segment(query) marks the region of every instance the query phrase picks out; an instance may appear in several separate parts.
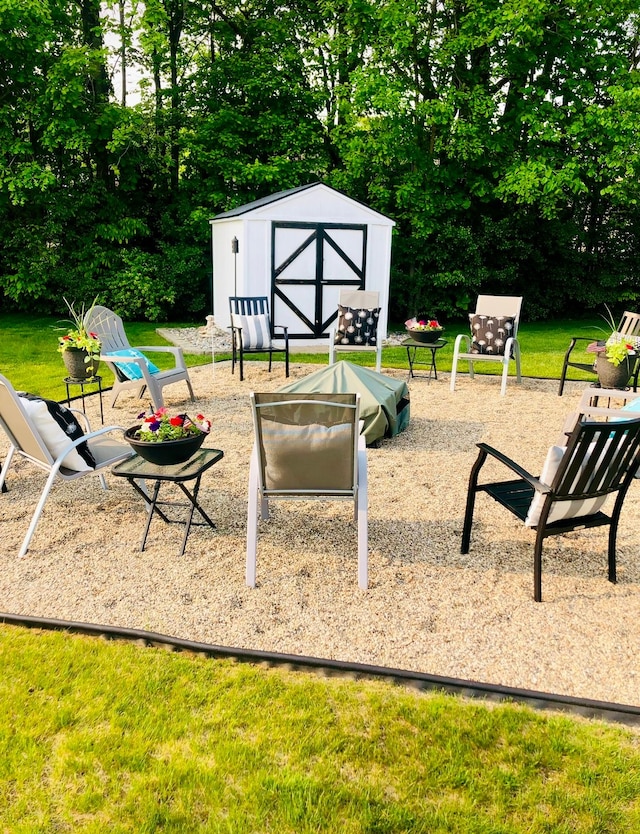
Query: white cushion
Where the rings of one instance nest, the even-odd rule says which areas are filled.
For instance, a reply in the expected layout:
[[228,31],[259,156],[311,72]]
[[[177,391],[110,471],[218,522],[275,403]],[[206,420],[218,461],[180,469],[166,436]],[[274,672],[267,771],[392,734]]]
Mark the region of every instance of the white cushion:
[[[594,514],[599,511],[606,501],[607,495],[602,497],[584,500],[566,501],[557,501],[552,504],[547,523],[560,520]],[[566,450],[566,446],[552,446],[548,451],[539,480],[549,487],[552,483]],[[538,524],[546,496],[536,491],[532,500],[525,522],[526,526],[534,527]],[[588,459],[587,455],[583,465],[575,478],[578,479]]]
[[[154,374],[159,372],[159,368],[149,361],[143,353],[134,348],[130,348],[111,352],[104,355],[115,357],[131,357],[143,359],[150,373]],[[118,362],[116,366],[126,378],[131,380],[142,379],[143,375],[142,371],[138,364],[134,363]]]
[[[28,395],[20,394],[22,403],[39,435],[54,460],[58,458],[70,442],[84,435],[82,429],[72,413],[66,408],[58,403]],[[92,471],[95,467],[95,460],[86,442],[70,450],[64,458],[62,464],[65,468],[76,471]]]
[[251,315],[246,315],[232,314],[232,322],[233,326],[242,330],[242,343],[243,349],[252,350],[269,349],[272,344],[270,332],[269,318],[267,314]]

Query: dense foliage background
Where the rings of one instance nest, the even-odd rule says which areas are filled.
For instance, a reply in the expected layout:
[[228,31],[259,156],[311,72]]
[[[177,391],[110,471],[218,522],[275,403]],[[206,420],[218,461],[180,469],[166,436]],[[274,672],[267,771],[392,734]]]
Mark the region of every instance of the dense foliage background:
[[[0,285],[6,309],[59,312],[61,294],[89,302],[95,295],[130,319],[194,318],[210,310],[210,218],[219,212],[282,189],[321,179],[395,219],[391,317],[423,310],[448,316],[466,310],[478,291],[525,294],[528,319],[599,309],[603,303],[631,306],[640,296],[640,145],[639,23],[636,0],[290,0],[109,0],[0,0]],[[133,68],[136,81],[122,81]]]

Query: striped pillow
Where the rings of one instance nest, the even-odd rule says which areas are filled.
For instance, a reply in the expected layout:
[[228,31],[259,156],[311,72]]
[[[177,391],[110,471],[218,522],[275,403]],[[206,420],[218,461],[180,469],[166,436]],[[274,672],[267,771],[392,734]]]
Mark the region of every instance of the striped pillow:
[[232,314],[232,321],[233,326],[242,330],[242,345],[244,350],[252,350],[269,349],[272,345],[270,332],[269,319],[267,314],[251,315]]

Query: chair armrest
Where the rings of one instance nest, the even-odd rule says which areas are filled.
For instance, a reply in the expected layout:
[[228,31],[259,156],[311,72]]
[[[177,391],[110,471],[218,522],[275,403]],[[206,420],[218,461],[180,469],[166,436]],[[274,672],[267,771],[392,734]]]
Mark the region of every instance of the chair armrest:
[[102,427],[70,442],[62,451],[55,460],[53,468],[56,470],[60,468],[63,460],[70,451],[79,445],[107,433],[115,431],[124,432],[125,428],[118,425],[111,425]]
[[156,346],[134,346],[134,349],[144,352],[166,353],[170,353],[175,357],[176,364],[180,363],[184,366],[183,352],[184,354],[183,347],[169,346]]
[[467,351],[462,351],[468,353],[471,347],[471,339],[469,335],[465,334],[459,334],[456,338],[454,344],[454,351],[459,351],[462,344],[464,342]]
[[91,429],[89,420],[85,413],[77,409],[69,408],[68,410],[73,413],[77,420],[83,424],[83,430],[86,434],[92,431]]
[[537,491],[544,494],[551,492],[550,487],[542,482],[537,478],[533,476],[526,470],[507,456],[494,448],[484,443],[478,443],[477,446],[486,454],[490,455],[510,469],[533,487]]

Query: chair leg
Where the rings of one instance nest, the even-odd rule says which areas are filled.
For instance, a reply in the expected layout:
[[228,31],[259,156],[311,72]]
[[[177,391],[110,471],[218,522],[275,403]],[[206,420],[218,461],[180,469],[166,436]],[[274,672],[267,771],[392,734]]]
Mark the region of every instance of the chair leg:
[[257,456],[257,452],[254,447],[250,464],[247,528],[246,563],[246,585],[250,587],[255,587],[256,582],[257,543],[258,523],[258,474],[257,469],[258,465]]
[[286,340],[285,343],[285,375],[287,379],[289,376],[289,351],[288,340]]
[[619,520],[623,502],[627,492],[626,488],[619,491],[611,516],[609,528],[608,547],[608,578],[610,582],[616,583],[617,579],[616,554],[617,534]]
[[242,341],[240,341],[239,350],[239,361],[240,381],[242,382],[244,378],[243,371],[243,352]]
[[48,496],[52,485],[57,474],[57,469],[53,469],[50,473],[31,520],[28,530],[18,554],[19,558],[24,557],[27,552],[31,540],[33,536]]
[[544,524],[540,523],[538,527],[536,537],[534,549],[534,601],[538,602],[542,602],[542,550],[544,539]]
[[486,459],[487,454],[484,450],[480,450],[479,454],[471,470],[469,481],[461,545],[461,553],[466,554],[469,552],[471,531],[475,504],[475,498],[477,491],[477,484],[480,470]]
[[7,491],[5,480],[8,471],[15,451],[15,446],[11,445],[9,448],[7,455],[1,468],[0,469],[0,488],[3,493]]
[[450,381],[450,392],[454,392],[457,372],[457,367],[459,359],[458,355],[459,353],[459,346],[456,342],[454,349]]
[[569,347],[566,353],[563,361],[563,365],[561,373],[558,392],[558,396],[562,396],[566,379],[566,375],[568,370],[569,361],[571,353],[577,341],[576,338],[572,339]]
[[505,397],[506,393],[507,385],[509,369],[509,360],[507,356],[505,356],[505,360],[503,362],[502,378],[501,383],[500,395]]
[[368,589],[368,481],[366,451],[358,451],[358,462],[359,478],[357,500],[358,536],[358,584],[360,589],[364,590]]

